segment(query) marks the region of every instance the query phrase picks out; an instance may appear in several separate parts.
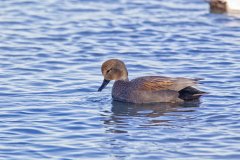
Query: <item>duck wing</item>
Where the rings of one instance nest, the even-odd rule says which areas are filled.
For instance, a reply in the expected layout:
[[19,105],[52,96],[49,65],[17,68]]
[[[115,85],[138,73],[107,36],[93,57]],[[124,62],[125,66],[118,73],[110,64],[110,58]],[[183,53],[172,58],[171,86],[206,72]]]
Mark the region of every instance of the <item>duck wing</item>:
[[180,78],[174,78],[159,76],[147,76],[143,77],[137,78],[131,81],[139,90],[150,91],[155,91],[168,90],[179,91],[187,87],[196,85],[199,79],[193,79],[178,77]]

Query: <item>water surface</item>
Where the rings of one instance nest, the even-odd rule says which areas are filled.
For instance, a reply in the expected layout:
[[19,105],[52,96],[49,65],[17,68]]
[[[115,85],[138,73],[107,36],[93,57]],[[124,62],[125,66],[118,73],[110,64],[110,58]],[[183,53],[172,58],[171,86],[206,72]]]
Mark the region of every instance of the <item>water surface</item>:
[[[0,15],[0,120],[0,159],[8,160],[37,159],[65,160],[88,159],[155,159],[176,159],[181,160],[192,159],[240,159],[240,91],[240,20],[239,16],[235,16],[224,14],[210,14],[206,3],[201,0],[164,1],[160,0],[72,0],[65,1],[55,0],[40,1],[36,0],[10,1],[2,0]],[[111,102],[111,83],[102,93],[96,92],[102,81],[100,69],[101,63],[109,58],[118,58],[124,61],[128,67],[130,79],[145,75],[161,75],[179,77],[195,77],[206,78],[198,88],[211,93],[201,99],[201,103],[185,104],[180,105],[168,104],[136,105]]]

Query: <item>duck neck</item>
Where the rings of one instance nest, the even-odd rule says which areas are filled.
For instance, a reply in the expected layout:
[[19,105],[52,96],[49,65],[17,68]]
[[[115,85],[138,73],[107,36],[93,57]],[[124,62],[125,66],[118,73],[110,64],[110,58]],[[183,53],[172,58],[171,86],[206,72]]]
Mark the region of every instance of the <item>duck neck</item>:
[[122,79],[115,80],[117,81],[121,81],[128,82],[129,80],[127,76],[125,77],[120,78]]
[[125,66],[124,67],[124,71],[123,69],[122,75],[120,80],[127,82],[129,81],[128,76],[128,72]]
[[128,82],[129,81],[128,76],[127,78],[122,80],[123,81]]

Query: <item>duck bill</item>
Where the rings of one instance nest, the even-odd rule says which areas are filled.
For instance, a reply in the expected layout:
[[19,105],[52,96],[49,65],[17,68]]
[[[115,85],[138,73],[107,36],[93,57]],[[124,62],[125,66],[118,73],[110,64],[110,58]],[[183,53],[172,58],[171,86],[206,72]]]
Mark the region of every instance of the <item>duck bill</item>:
[[108,80],[104,79],[102,83],[102,84],[98,90],[99,92],[103,90],[107,85],[110,81],[111,80]]

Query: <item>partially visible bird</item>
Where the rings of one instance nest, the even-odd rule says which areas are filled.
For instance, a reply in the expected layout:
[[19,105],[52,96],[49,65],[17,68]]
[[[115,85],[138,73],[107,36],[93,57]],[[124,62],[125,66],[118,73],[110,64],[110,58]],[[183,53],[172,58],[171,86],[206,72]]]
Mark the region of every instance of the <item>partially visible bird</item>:
[[216,13],[234,12],[240,12],[240,0],[206,0],[210,5],[210,11]]

